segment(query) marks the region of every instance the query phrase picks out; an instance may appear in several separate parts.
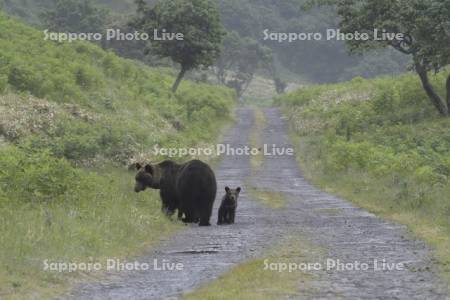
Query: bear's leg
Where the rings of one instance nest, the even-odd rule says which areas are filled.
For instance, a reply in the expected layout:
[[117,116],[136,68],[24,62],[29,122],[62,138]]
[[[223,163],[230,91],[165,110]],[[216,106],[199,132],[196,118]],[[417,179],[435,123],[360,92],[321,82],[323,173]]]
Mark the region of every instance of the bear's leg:
[[196,218],[192,215],[188,214],[185,214],[185,218],[181,220],[185,223],[196,223],[198,222],[198,218]]
[[195,223],[195,217],[193,216],[194,215],[188,212],[184,212],[186,213],[183,215],[185,215],[184,219],[181,220],[185,223]]
[[218,211],[218,218],[217,225],[221,225],[223,222],[223,209],[221,206]]
[[180,209],[178,209],[178,220],[180,220],[180,222],[183,218],[183,211]]
[[210,221],[209,223],[209,218],[206,218],[202,219],[201,217],[199,224],[199,226],[211,226]]
[[234,207],[232,210],[231,208],[230,215],[230,223],[233,224],[235,223],[235,216],[236,210]]
[[223,208],[221,214],[221,222],[222,224],[226,224],[226,210],[227,209]]
[[194,223],[194,220],[193,220],[186,216],[186,217],[181,220],[185,223]]
[[230,224],[230,210],[231,209],[227,208],[225,214],[225,222],[226,224]]
[[181,209],[181,210],[184,214],[184,219],[181,220],[185,223],[196,223],[196,217],[194,211],[188,206],[184,205]]
[[209,211],[204,210],[200,212],[199,225],[200,226],[210,226],[210,220],[211,214],[207,212]]
[[199,206],[197,206],[196,211],[197,212],[199,217],[200,217],[200,221],[199,225],[202,226],[210,226],[210,220],[213,208],[214,198],[215,196],[215,192],[214,195],[205,195],[196,203],[199,203]]

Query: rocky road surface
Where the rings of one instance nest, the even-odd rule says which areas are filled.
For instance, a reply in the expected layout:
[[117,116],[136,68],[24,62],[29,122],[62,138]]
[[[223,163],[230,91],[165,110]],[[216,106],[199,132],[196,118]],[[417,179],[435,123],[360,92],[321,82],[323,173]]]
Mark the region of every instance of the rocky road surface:
[[[216,278],[234,266],[249,259],[263,255],[265,251],[288,235],[299,233],[311,243],[325,250],[325,256],[336,262],[351,263],[356,261],[370,265],[370,270],[319,270],[307,287],[299,287],[299,295],[289,298],[310,299],[449,299],[446,285],[440,281],[433,270],[429,251],[423,242],[410,238],[405,227],[385,221],[339,198],[320,191],[307,182],[302,176],[294,156],[265,156],[262,168],[252,173],[249,156],[225,156],[216,171],[219,188],[211,227],[189,226],[163,242],[155,249],[150,250],[145,256],[138,258],[138,262],[158,262],[160,267],[164,262],[183,264],[183,271],[165,271],[150,269],[146,271],[120,272],[108,275],[104,281],[80,285],[64,298],[71,299],[178,299],[185,293]],[[276,108],[266,108],[265,112],[267,125],[261,134],[261,142],[279,147],[291,147],[287,135],[287,123]],[[226,185],[234,188],[239,186],[243,187],[236,218],[236,224],[229,226],[215,226],[220,198]],[[237,113],[237,123],[225,136],[223,143],[235,147],[249,146],[250,134],[254,121],[253,108],[240,108]],[[286,206],[280,209],[273,209],[263,205],[246,192],[246,183],[267,191],[282,192],[286,200]],[[406,267],[404,271],[373,270],[374,260],[378,260],[380,265],[383,259],[389,264],[398,263]]]

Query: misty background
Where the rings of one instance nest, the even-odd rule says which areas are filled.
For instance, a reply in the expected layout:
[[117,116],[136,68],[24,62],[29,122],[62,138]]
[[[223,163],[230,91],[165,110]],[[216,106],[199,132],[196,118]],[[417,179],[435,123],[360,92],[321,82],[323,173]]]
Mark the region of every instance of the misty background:
[[[224,26],[230,36],[248,44],[255,43],[262,47],[271,49],[270,64],[259,64],[254,72],[265,77],[275,77],[279,80],[290,82],[326,83],[346,81],[358,76],[368,78],[381,75],[395,75],[406,71],[409,58],[391,49],[373,50],[360,55],[349,55],[344,41],[299,41],[291,43],[279,43],[275,41],[263,41],[263,31],[268,28],[270,32],[323,32],[328,28],[338,28],[339,19],[333,7],[306,8],[306,0],[286,0],[282,1],[266,0],[215,0],[219,8]],[[85,32],[95,32],[110,28],[119,28],[125,31],[134,31],[128,25],[134,15],[137,7],[133,0],[95,0],[87,2],[85,10],[81,15],[74,17],[72,22],[69,17],[49,23],[49,12],[56,12],[58,4],[68,12],[73,3],[85,3],[85,0],[0,0],[0,7],[9,14],[40,28],[57,27],[52,29],[56,31]],[[170,60],[150,55],[143,55],[143,42],[111,42],[101,46],[111,48],[122,56],[142,60],[153,66],[171,66]],[[232,51],[224,47],[223,55]],[[149,5],[155,1],[148,0]]]

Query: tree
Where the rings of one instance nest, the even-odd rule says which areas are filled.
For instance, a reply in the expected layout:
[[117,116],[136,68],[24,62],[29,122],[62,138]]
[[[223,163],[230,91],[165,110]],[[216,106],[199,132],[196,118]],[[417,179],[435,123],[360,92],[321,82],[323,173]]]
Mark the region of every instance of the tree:
[[258,69],[262,69],[271,70],[273,61],[271,49],[263,46],[255,40],[251,38],[241,38],[237,32],[230,32],[227,35],[222,46],[221,55],[215,64],[215,70],[218,81],[227,86],[235,89],[238,97],[241,97],[246,91]]
[[[147,52],[152,52],[161,57],[168,57],[181,66],[178,76],[171,90],[175,93],[186,72],[201,66],[206,67],[211,66],[220,54],[220,47],[225,32],[222,26],[219,13],[214,3],[210,0],[163,0],[157,1],[155,5],[150,8],[144,0],[137,0],[138,9],[136,19],[132,22],[134,27],[148,33],[152,41],[150,50]],[[160,32],[164,29],[169,33],[183,33],[183,40],[155,40],[154,35],[155,30]]]
[[254,75],[258,69],[264,69],[269,70],[273,61],[272,56],[273,54],[271,49],[261,45],[256,41],[252,39],[248,38],[243,38],[243,47],[239,56],[237,65],[236,74],[232,84],[237,90],[238,96],[241,97],[245,92],[249,86],[254,77]]
[[227,33],[223,41],[221,48],[221,54],[215,63],[215,68],[214,70],[218,81],[226,86],[227,79],[229,76],[229,72],[234,69],[239,59],[240,52],[243,46],[243,42],[241,38],[237,32],[233,31]]
[[53,9],[47,11],[42,14],[43,21],[49,30],[63,32],[86,33],[94,33],[101,32],[105,29],[107,20],[109,15],[107,10],[101,9],[94,6],[87,0],[82,1],[82,2],[74,0],[54,0],[54,4]]
[[[412,56],[415,69],[429,98],[439,113],[444,116],[450,116],[450,75],[446,82],[447,96],[446,101],[441,98],[429,81],[428,72],[433,71],[438,72],[450,63],[450,0],[395,0],[339,0],[331,2],[337,6],[341,19],[340,26],[343,33],[365,32],[371,37],[367,40],[347,40],[351,52],[361,52],[371,49],[389,46],[404,54]],[[404,37],[391,40],[374,40],[374,29],[395,33],[402,33]],[[326,0],[330,4],[330,0]]]
[[277,70],[277,65],[274,59],[271,64],[268,65],[269,69],[270,76],[272,77],[275,87],[275,92],[276,90],[277,94],[283,94],[285,91],[287,87],[287,83],[282,80]]
[[280,77],[276,76],[275,75],[274,80],[275,87],[277,94],[281,94],[284,93],[287,87],[287,85]]

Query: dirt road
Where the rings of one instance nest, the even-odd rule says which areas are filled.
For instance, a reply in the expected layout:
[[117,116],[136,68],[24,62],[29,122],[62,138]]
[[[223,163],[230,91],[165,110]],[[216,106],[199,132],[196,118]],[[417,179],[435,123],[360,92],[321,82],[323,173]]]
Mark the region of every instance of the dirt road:
[[[244,191],[241,196],[235,226],[215,226],[219,201],[217,200],[211,227],[187,227],[138,260],[142,262],[183,263],[183,271],[163,271],[151,269],[146,271],[113,273],[103,282],[86,284],[78,287],[66,298],[73,299],[178,299],[182,294],[216,278],[231,267],[253,257],[257,257],[285,236],[300,233],[312,243],[325,250],[327,256],[335,261],[367,263],[372,266],[375,259],[389,263],[401,263],[406,267],[404,271],[324,270],[319,272],[308,288],[299,289],[298,299],[309,299],[447,299],[445,286],[434,274],[427,247],[421,242],[408,237],[406,228],[385,221],[343,200],[320,191],[307,182],[302,176],[294,156],[281,156],[265,157],[261,170],[252,173],[249,156],[226,156],[216,170],[220,197],[226,184],[231,187],[242,186]],[[286,122],[276,108],[267,108],[265,112],[267,124],[261,135],[262,143],[275,144],[279,147],[289,147]],[[249,138],[253,123],[253,112],[251,108],[243,108],[237,111],[237,123],[225,137],[223,143],[236,147],[249,146]],[[272,210],[245,192],[248,184],[270,191],[282,192],[287,202],[284,208]]]

